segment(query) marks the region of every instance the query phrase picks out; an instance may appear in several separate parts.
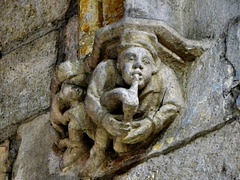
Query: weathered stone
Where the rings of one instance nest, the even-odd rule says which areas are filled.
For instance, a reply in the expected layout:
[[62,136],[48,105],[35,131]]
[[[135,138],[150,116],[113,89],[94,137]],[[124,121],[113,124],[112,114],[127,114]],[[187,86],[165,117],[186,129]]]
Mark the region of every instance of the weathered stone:
[[225,89],[232,84],[231,78],[232,80],[233,75],[232,73],[233,69],[226,60],[223,55],[225,52],[225,46],[223,41],[213,47],[207,52],[202,55],[198,60],[191,65],[190,70],[188,75],[189,77],[185,91],[187,96],[187,100],[183,112],[176,121],[175,120],[169,129],[149,153],[149,155],[160,154],[187,142],[193,138],[201,135],[211,131],[215,129],[220,126],[224,125],[224,123],[232,118],[233,111],[232,106],[235,103],[232,101],[232,97],[223,95]]
[[3,56],[0,62],[0,90],[1,94],[0,105],[0,127],[1,131],[0,135],[0,139],[5,139],[5,138],[14,134],[15,130],[15,125],[21,122],[27,118],[31,116],[35,115],[41,111],[46,110],[50,105],[50,93],[49,89],[50,83],[53,73],[57,57],[57,52],[56,45],[58,34],[57,32],[53,32],[41,38],[22,47],[17,49],[9,54]]
[[209,1],[201,0],[184,0],[183,5],[182,3],[183,34],[187,37],[191,39],[218,38],[220,34],[227,30],[228,22],[231,18],[238,17],[240,14],[240,1],[236,0],[227,1],[225,0],[207,0]]
[[229,29],[226,41],[227,42],[226,46],[227,45],[226,57],[230,62],[234,68],[235,70],[235,75],[234,80],[236,81],[240,81],[240,58],[239,54],[240,42],[240,19],[238,19]]
[[65,40],[64,42],[65,48],[64,47],[65,59],[63,60],[73,61],[77,61],[78,57],[79,42],[78,39],[78,16],[73,16],[69,21],[66,27],[64,32]]
[[18,130],[18,136],[21,140],[21,144],[20,146],[18,155],[13,167],[13,177],[15,180],[32,179],[46,179],[50,175],[48,167],[49,160],[48,159],[51,153],[52,142],[49,130],[50,125],[49,122],[49,112],[36,118],[32,121],[26,124],[21,125]]
[[37,30],[43,27],[48,26],[52,26],[53,21],[62,19],[66,12],[68,8],[70,0],[50,1],[41,1],[37,0],[31,1],[30,0],[24,1],[8,1],[2,0],[4,1],[0,1],[0,25],[1,29],[0,40],[3,50],[7,46],[11,45],[12,42],[18,41],[22,39]]
[[81,59],[85,57],[86,55],[91,53],[94,41],[95,35],[96,30],[104,26],[112,23],[115,22],[123,17],[124,11],[124,1],[122,0],[105,0],[101,1],[89,0],[80,0],[79,5],[80,10],[79,11],[79,38],[80,46],[79,55]]
[[80,54],[80,58],[81,58],[90,53],[91,53],[93,44],[94,43],[95,31],[102,26],[102,12],[98,9],[102,6],[101,3],[103,2],[92,0],[81,0],[79,3],[79,18],[80,16],[79,22],[79,36],[80,48],[79,52]]
[[10,163],[8,159],[9,149],[9,141],[7,140],[2,144],[0,146],[0,180],[5,180],[7,177],[7,173],[9,169],[10,165]]
[[103,20],[103,25],[106,25],[111,24],[122,18],[123,18],[124,12],[124,1],[122,0],[103,0],[102,4]]
[[187,179],[240,179],[240,150],[239,152],[240,140],[239,138],[240,134],[240,126],[239,122],[235,122],[227,125],[221,129],[210,134],[204,137],[199,138],[187,145],[181,148],[166,155],[163,155],[158,157],[152,158],[141,164],[133,168],[128,172],[123,175],[113,178],[116,180],[149,179],[154,180],[164,179],[162,180],[175,179],[180,179],[178,180]]
[[229,87],[228,93],[234,94],[233,95],[236,100],[236,105],[239,110],[240,110],[240,58],[239,54],[240,42],[240,19],[238,18],[237,20],[233,21],[228,31],[228,34],[226,40],[226,58],[229,62],[229,63],[233,68],[234,69],[233,74],[233,81],[234,81],[233,85]]
[[145,1],[133,0],[129,0],[125,2],[125,13],[124,11],[125,16],[133,17],[138,18],[154,19],[161,20],[168,23],[168,24],[174,28],[180,33],[182,28],[182,19],[181,14],[182,2],[185,0],[179,0],[175,1],[169,0],[151,0]]

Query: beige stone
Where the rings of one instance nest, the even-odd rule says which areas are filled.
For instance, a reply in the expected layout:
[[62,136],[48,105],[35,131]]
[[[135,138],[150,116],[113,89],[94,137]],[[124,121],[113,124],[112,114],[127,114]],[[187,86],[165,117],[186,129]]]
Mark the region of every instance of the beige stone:
[[7,173],[10,167],[10,162],[8,158],[9,152],[9,141],[7,140],[2,144],[0,144],[0,180],[5,180],[7,177]]

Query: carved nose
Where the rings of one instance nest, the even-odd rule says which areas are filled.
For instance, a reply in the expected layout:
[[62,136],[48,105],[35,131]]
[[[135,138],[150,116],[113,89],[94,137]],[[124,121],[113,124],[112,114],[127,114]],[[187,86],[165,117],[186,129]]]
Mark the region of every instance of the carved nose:
[[137,69],[135,68],[143,69],[143,65],[141,59],[139,59],[134,63],[133,68],[134,68]]

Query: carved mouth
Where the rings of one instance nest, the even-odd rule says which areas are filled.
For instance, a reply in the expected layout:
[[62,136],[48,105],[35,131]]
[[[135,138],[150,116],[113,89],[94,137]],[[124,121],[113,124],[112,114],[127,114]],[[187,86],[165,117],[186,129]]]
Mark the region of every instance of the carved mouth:
[[137,75],[139,75],[139,77],[142,77],[143,75],[141,71],[139,70],[137,70],[131,73],[132,76]]
[[[139,80],[137,81],[142,80],[143,77],[142,72],[138,71],[134,71],[136,72],[131,73],[132,77],[136,80]],[[136,79],[136,78],[137,78],[138,79]]]

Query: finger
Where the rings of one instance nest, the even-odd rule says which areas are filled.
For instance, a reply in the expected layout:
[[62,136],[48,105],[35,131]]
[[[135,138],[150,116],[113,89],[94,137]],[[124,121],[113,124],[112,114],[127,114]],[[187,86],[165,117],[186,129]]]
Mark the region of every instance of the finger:
[[141,123],[137,122],[134,122],[131,124],[133,128],[137,128],[141,126]]
[[120,136],[122,134],[118,131],[116,131],[112,130],[110,134],[113,136]]

